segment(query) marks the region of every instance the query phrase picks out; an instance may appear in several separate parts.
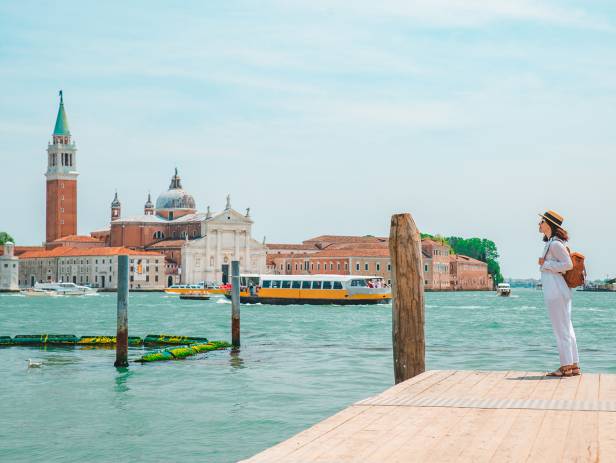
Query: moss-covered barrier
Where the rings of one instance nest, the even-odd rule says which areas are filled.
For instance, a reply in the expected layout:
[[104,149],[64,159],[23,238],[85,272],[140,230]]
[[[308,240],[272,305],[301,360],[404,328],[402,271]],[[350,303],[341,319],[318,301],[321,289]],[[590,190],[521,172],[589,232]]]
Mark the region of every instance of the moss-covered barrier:
[[212,341],[206,343],[175,347],[143,355],[144,356],[134,361],[140,363],[146,363],[158,361],[177,360],[185,359],[185,358],[199,353],[228,348],[232,346],[228,343],[223,341]]
[[[80,345],[96,346],[97,345],[114,345],[117,343],[116,336],[83,336],[78,340],[77,344]],[[128,346],[143,346],[143,339],[139,337],[129,336],[128,339]]]
[[176,345],[197,344],[195,343],[203,344],[208,343],[208,339],[204,337],[194,337],[182,336],[163,334],[148,334],[144,340],[144,345]]
[[[0,336],[0,346],[31,346],[54,345],[101,346],[111,346],[116,344],[116,336],[83,336],[79,338],[74,335],[52,334],[33,334],[29,335],[18,335],[13,338],[9,336]],[[135,336],[128,336],[128,345],[137,347],[145,345],[150,346],[162,346],[167,345],[178,346],[190,344],[204,344],[208,343],[208,339],[204,337],[194,337],[171,335],[147,335],[145,339]]]
[[73,345],[77,343],[78,339],[75,335],[57,334],[38,334],[34,335],[18,335],[13,338],[13,345],[46,345],[50,344],[61,345]]

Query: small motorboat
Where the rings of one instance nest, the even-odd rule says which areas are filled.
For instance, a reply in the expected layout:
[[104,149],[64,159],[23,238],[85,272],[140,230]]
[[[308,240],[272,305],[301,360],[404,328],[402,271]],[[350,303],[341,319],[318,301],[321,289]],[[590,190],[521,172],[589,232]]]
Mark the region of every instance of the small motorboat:
[[29,296],[70,296],[91,295],[97,293],[97,289],[86,286],[82,286],[69,282],[51,283],[36,283],[33,288],[29,288],[20,292]]
[[506,283],[498,283],[496,291],[497,291],[497,295],[502,296],[510,296],[511,292],[511,289],[510,284]]

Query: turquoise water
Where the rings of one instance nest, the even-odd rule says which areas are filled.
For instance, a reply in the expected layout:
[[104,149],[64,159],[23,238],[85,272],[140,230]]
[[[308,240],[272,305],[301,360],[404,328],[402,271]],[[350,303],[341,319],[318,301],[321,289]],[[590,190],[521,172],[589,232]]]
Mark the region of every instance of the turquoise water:
[[[183,361],[141,365],[133,363],[125,372],[113,369],[114,350],[61,348],[0,348],[0,461],[27,462],[64,462],[88,460],[99,462],[134,461],[229,462],[244,458],[285,439],[358,400],[381,391],[393,384],[391,341],[391,306],[313,307],[242,306],[242,347],[240,352],[218,351]],[[519,289],[511,298],[498,298],[492,293],[427,293],[426,298],[427,367],[431,369],[544,370],[558,367],[558,356],[540,291]],[[113,334],[115,329],[115,294],[105,294],[81,298],[32,298],[0,294],[0,336],[49,332],[76,335]],[[229,340],[230,305],[223,300],[187,301],[159,294],[130,294],[129,334],[168,333]],[[574,297],[574,319],[584,371],[616,372],[616,293],[577,293]],[[26,358],[43,360],[42,369],[26,369]],[[143,354],[142,349],[132,349],[131,359]]]

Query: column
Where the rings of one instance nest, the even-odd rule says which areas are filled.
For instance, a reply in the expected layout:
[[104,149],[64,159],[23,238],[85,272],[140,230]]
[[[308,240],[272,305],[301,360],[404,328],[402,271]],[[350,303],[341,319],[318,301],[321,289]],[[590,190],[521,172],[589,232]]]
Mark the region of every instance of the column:
[[234,230],[234,258],[235,260],[239,260],[240,255],[239,250],[239,234],[238,230]]
[[244,258],[245,272],[249,272],[256,270],[251,268],[250,254],[249,243],[249,236],[247,231],[244,231],[245,244],[244,251]]

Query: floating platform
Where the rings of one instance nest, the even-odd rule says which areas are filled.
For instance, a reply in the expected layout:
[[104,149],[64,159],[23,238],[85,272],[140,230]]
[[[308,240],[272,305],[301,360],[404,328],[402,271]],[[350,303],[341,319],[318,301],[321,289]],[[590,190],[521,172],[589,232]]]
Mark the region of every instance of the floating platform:
[[589,374],[568,378],[553,378],[530,372],[429,371],[395,386],[378,395],[361,401],[287,440],[250,458],[245,462],[360,462],[364,463],[417,462],[473,462],[530,461],[534,462],[587,461],[616,461],[616,374]]

